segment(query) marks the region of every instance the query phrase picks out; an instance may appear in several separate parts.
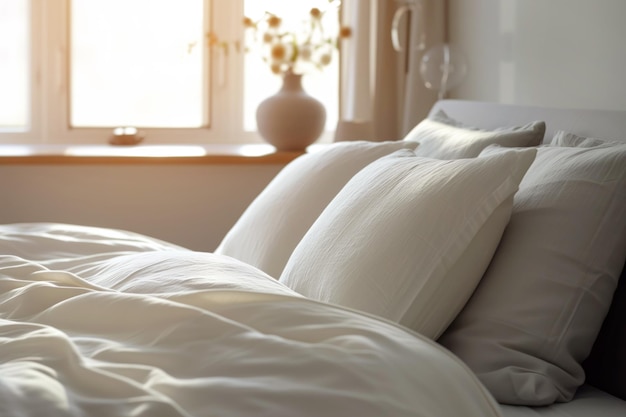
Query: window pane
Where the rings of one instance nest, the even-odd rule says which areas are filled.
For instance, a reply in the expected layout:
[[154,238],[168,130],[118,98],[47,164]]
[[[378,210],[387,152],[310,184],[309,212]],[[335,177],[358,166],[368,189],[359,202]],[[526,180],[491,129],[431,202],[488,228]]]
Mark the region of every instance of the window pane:
[[[268,0],[264,1],[252,0],[245,0],[244,9],[244,14],[256,21],[264,16],[265,11],[278,15],[282,20],[281,26],[286,30],[300,33],[306,26],[305,22],[308,18],[310,9],[316,7],[325,12],[323,23],[325,34],[337,34],[339,21],[336,9],[329,9],[329,0]],[[282,83],[280,77],[271,73],[268,63],[264,62],[255,45],[248,43],[249,50],[245,57],[244,82],[244,128],[248,131],[256,130],[256,121],[255,117],[256,109],[261,101],[278,91]],[[324,67],[320,70],[315,68],[308,69],[303,78],[303,86],[306,91],[324,104],[327,113],[326,130],[334,130],[337,124],[338,112],[338,81],[339,77],[338,52],[334,50],[330,65]]]
[[125,125],[149,127],[199,127],[207,123],[208,113],[206,107],[208,87],[205,81],[203,63],[205,56],[203,21],[203,0],[174,1],[170,0],[71,0],[71,126],[76,127],[105,127]]
[[29,105],[30,88],[29,84],[30,72],[30,40],[29,32],[30,28],[29,21],[30,2],[26,0],[0,0],[0,130],[7,131],[23,131],[27,129],[29,122]]

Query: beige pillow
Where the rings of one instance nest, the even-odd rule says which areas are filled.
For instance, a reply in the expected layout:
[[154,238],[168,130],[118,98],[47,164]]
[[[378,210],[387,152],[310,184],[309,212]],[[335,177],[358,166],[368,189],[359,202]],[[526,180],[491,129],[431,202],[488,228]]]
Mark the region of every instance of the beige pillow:
[[[559,133],[555,141],[564,147],[550,146],[540,147],[535,161],[526,175],[515,198],[512,217],[489,268],[469,302],[439,341],[465,361],[500,403],[527,405],[543,405],[570,400],[579,386],[585,381],[581,363],[589,353],[609,306],[626,254],[626,144],[612,146],[604,145],[584,148],[570,147],[583,142],[575,136]],[[483,154],[491,155],[504,149],[487,148]]]
[[272,277],[278,278],[294,248],[325,207],[354,174],[373,161],[381,157],[400,149],[414,149],[418,144],[399,141],[381,142],[356,141],[331,144],[321,150],[303,155],[291,162],[278,174],[249,206],[222,240],[215,253],[230,256],[254,266],[262,270]]
[[508,147],[524,147],[537,146],[542,142],[545,131],[545,123],[541,121],[532,122],[523,126],[497,129],[489,131],[467,126],[447,116],[445,112],[440,111],[421,122],[410,131],[403,140],[408,141],[415,141],[421,143],[415,155],[433,158],[444,159],[476,158],[484,148],[492,144],[496,144]]
[[307,297],[368,312],[405,325],[430,338],[435,338],[443,331],[468,299],[484,272],[498,243],[509,218],[514,194],[522,177],[534,158],[535,150],[530,149],[480,158],[446,161],[417,157],[411,150],[398,151],[371,164],[353,177],[332,201],[305,235],[292,254],[280,278],[281,282]]

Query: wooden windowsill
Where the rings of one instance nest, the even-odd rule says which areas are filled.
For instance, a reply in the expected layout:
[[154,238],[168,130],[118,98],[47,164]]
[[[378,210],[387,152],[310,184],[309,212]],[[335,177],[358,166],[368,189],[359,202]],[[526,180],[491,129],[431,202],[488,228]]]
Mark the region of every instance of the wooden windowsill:
[[0,165],[5,164],[21,165],[26,164],[52,164],[65,165],[88,164],[284,164],[288,163],[303,153],[298,151],[278,151],[270,145],[264,144],[235,145],[221,144],[199,145],[192,144],[188,145],[146,145],[124,146],[98,145],[0,145]]

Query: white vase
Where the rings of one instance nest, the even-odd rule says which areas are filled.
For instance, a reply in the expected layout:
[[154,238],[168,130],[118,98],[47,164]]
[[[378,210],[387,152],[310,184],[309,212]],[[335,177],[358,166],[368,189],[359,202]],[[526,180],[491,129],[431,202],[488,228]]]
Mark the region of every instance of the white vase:
[[262,138],[279,150],[294,151],[301,151],[314,142],[319,138],[324,129],[326,117],[326,111],[321,102],[306,93],[301,84],[302,75],[287,72],[283,77],[283,85],[278,92],[261,102],[257,109],[256,116],[258,130]]

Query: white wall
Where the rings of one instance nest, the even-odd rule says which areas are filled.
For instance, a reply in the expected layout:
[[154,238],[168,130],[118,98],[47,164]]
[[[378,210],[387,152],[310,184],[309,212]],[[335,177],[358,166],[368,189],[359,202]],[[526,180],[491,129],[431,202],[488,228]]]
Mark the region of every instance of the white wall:
[[276,165],[114,165],[0,165],[0,193],[2,200],[0,207],[0,223],[47,221],[119,228],[145,234],[197,250],[212,251],[246,207],[283,166]]
[[450,41],[461,48],[468,57],[469,72],[463,84],[451,93],[450,97],[520,104],[535,104],[556,107],[613,109],[626,111],[626,0],[449,0],[450,19],[449,23]]

